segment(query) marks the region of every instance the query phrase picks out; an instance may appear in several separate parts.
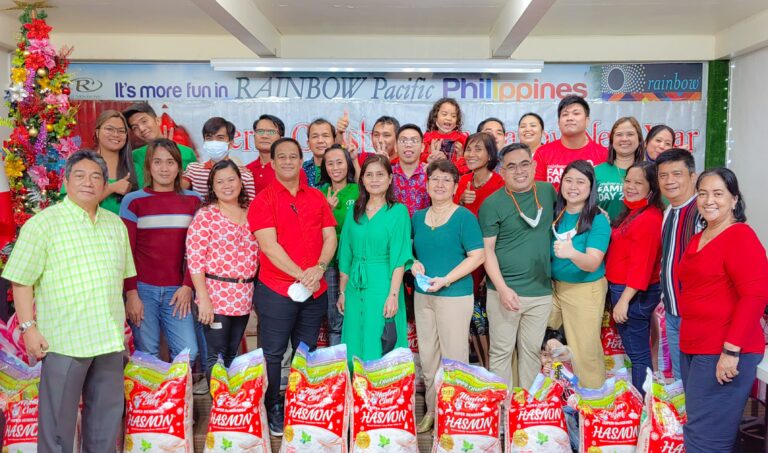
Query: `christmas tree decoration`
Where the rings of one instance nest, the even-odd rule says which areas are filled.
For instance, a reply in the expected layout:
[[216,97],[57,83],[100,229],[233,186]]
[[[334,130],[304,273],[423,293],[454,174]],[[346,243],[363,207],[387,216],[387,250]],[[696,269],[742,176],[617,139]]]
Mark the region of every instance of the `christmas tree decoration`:
[[[79,137],[72,137],[72,126],[75,122],[76,110],[69,102],[71,76],[67,72],[71,48],[65,48],[57,53],[49,42],[51,28],[46,21],[45,2],[14,1],[18,9],[22,9],[20,33],[16,49],[11,55],[10,85],[5,92],[5,101],[9,111],[8,119],[0,123],[11,127],[12,131],[9,138],[2,145],[9,188],[11,209],[9,213],[12,231],[17,231],[31,216],[60,200],[59,190],[66,158],[79,148]],[[0,266],[5,262],[12,246],[12,241],[7,245],[0,243]],[[0,205],[0,224],[5,216]]]

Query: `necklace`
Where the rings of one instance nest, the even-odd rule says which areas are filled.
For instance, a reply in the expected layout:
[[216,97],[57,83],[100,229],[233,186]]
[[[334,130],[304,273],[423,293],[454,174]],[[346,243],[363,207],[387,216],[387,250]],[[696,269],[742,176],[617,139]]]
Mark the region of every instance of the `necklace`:
[[443,225],[443,224],[452,213],[452,206],[450,206],[444,211],[444,215],[440,215],[440,217],[437,217],[438,211],[434,206],[429,208],[428,214],[431,214],[431,224],[430,226],[433,231],[438,227]]
[[537,194],[537,190],[534,182],[533,189],[535,201],[537,208],[537,214],[535,219],[532,219],[526,215],[525,215],[517,202],[513,192],[512,192],[505,186],[504,190],[512,199],[515,205],[520,216],[531,228],[535,228],[538,224],[541,218],[543,208],[538,199]]
[[474,173],[473,175],[472,182],[473,188],[478,189],[482,188],[485,184],[487,184],[493,175],[493,173],[489,171],[487,176],[483,182],[479,184],[475,183],[474,177]]

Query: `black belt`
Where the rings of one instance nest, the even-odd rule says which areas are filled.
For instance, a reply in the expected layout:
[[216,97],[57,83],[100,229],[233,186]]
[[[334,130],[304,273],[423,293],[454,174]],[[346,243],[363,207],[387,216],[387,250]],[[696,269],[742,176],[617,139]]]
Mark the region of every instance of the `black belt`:
[[233,278],[217,276],[209,273],[205,273],[205,277],[208,278],[219,281],[231,283],[251,283],[255,281],[257,277],[245,278]]

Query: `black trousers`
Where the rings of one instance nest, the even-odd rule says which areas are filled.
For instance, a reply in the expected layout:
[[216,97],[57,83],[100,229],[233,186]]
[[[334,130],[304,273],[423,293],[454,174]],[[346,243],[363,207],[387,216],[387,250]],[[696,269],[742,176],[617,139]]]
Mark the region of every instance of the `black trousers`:
[[211,373],[213,366],[217,363],[219,355],[223,356],[224,366],[229,367],[236,356],[249,319],[249,315],[233,316],[214,314],[213,324],[204,326],[204,333],[207,346],[206,369],[206,374],[210,382]]
[[256,309],[259,319],[259,342],[263,351],[267,367],[268,386],[265,395],[265,405],[268,410],[280,402],[281,363],[290,339],[294,351],[302,341],[308,345],[311,351],[315,350],[321,325],[327,309],[327,297],[325,293],[316,298],[312,297],[302,303],[294,302],[288,297],[278,294],[259,282],[256,292]]

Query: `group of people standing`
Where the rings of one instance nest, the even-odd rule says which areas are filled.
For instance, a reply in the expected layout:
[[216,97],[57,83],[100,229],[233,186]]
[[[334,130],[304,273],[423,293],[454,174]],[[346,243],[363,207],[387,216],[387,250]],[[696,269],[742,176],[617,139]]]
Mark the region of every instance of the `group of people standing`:
[[[543,119],[533,112],[519,119],[519,143],[506,144],[504,122],[493,117],[481,122],[473,134],[464,134],[460,105],[451,98],[440,99],[429,113],[426,131],[384,115],[375,122],[371,137],[376,153],[365,154],[345,145],[346,114],[334,124],[319,118],[308,125],[309,160],[303,161],[301,144],[286,135],[281,119],[263,114],[253,124],[259,158],[244,167],[229,158],[236,127],[224,118],[213,117],[203,125],[203,159],[167,138],[149,104],[136,104],[124,112],[104,111],[96,121],[96,151],[79,151],[66,161],[64,201],[35,215],[23,228],[2,277],[11,281],[24,340],[31,354],[43,360],[40,396],[40,451],[69,449],[75,426],[59,414],[75,414],[81,392],[85,399],[84,441],[98,451],[114,444],[122,411],[122,334],[127,316],[138,349],[157,355],[162,333],[173,356],[185,347],[209,370],[220,355],[228,366],[237,353],[252,307],[259,318],[259,343],[266,359],[268,380],[265,401],[271,434],[282,435],[281,363],[289,344],[316,347],[322,321],[327,320],[331,344],[346,343],[349,357],[374,360],[393,348],[407,345],[407,317],[415,320],[427,392],[427,414],[418,426],[421,433],[432,429],[435,406],[434,380],[441,358],[468,361],[471,344],[479,361],[512,385],[529,388],[541,367],[539,356],[547,328],[563,328],[580,386],[600,388],[606,377],[599,329],[607,303],[632,363],[632,383],[640,389],[647,367],[654,368],[651,351],[653,315],[662,299],[675,376],[683,379],[687,400],[686,450],[725,451],[732,443],[765,345],[759,321],[768,300],[768,263],[763,245],[746,222],[745,205],[734,173],[721,167],[697,174],[691,152],[674,147],[674,130],[660,124],[645,134],[635,118],[619,118],[612,128],[607,149],[588,138],[589,106],[580,96],[566,96],[557,108],[561,138],[542,145]],[[129,131],[148,145],[130,151]]]

